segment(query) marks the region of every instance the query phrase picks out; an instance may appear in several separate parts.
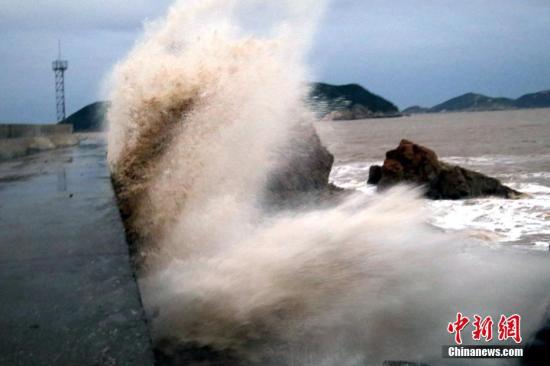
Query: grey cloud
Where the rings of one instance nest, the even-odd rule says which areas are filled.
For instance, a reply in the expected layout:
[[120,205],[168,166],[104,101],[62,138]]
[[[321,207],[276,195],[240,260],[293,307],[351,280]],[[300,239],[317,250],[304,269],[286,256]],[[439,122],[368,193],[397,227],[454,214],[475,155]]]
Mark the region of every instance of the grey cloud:
[[37,30],[74,31],[106,29],[117,30],[134,30],[140,27],[145,19],[153,19],[163,14],[168,6],[172,1],[168,0],[120,0],[116,1],[96,0],[75,1],[67,0],[19,0],[15,1],[1,1],[0,6],[0,29]]
[[[336,83],[357,82],[404,107],[413,104],[432,105],[445,99],[469,91],[514,97],[527,92],[550,88],[550,49],[547,45],[550,34],[550,1],[546,0],[391,0],[333,0],[324,18],[309,59],[318,79]],[[53,78],[51,62],[57,53],[57,38],[62,40],[64,57],[70,61],[67,76],[67,108],[70,113],[98,99],[101,82],[114,63],[126,54],[140,34],[143,21],[162,16],[172,0],[83,0],[20,0],[16,1],[0,0],[0,121],[52,122],[55,117]],[[254,29],[277,17],[277,12],[263,12],[269,14],[268,21],[250,12],[242,17]]]

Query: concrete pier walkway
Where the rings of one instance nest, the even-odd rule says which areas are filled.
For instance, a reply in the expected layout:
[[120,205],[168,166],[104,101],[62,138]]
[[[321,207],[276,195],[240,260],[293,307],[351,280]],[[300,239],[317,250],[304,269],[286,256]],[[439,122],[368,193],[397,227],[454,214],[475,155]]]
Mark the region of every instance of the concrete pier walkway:
[[100,135],[92,135],[78,146],[44,152],[0,163],[0,365],[133,365],[154,365],[149,335],[137,285],[132,271],[122,225],[116,205],[105,161],[105,144]]

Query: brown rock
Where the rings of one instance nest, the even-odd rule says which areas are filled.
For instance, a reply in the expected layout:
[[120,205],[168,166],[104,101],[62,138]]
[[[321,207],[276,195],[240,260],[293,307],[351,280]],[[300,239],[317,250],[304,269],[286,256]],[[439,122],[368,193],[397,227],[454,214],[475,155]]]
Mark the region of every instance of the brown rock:
[[426,197],[433,199],[458,199],[488,196],[495,196],[507,198],[517,198],[523,194],[501,184],[500,180],[473,171],[439,161],[435,152],[430,149],[407,140],[403,139],[396,149],[388,151],[382,167],[372,167],[369,171],[369,178],[368,183],[378,185],[379,189],[383,189],[399,183],[405,183],[426,186]]

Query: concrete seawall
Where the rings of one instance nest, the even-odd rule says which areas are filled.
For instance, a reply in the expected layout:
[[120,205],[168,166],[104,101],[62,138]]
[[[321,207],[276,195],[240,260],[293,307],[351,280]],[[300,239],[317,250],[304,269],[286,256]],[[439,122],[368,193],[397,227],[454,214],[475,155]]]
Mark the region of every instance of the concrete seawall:
[[62,147],[72,146],[78,144],[79,140],[77,136],[73,134],[73,126],[69,124],[67,125],[42,125],[20,124],[0,124],[0,161],[14,158],[24,156],[37,151],[47,150]]
[[152,366],[154,362],[149,333],[140,299],[139,291],[130,262],[129,252],[106,164],[105,142],[97,135],[91,135],[78,146],[47,151],[0,163],[0,365],[21,366],[64,365],[95,366],[103,365],[136,366]]
[[73,126],[70,124],[54,124],[41,125],[35,124],[0,124],[0,139],[17,138],[23,138],[44,136],[64,134],[73,134]]

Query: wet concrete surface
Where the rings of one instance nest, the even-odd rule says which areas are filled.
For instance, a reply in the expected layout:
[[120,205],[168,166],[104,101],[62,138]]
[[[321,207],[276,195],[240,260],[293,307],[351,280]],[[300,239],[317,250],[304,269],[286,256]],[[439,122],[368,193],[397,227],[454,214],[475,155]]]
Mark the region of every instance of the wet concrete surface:
[[101,136],[95,135],[89,137],[78,146],[39,153],[22,158],[0,163],[0,365],[153,365],[150,339],[137,285],[134,278],[122,225],[116,205],[105,160],[106,148]]

